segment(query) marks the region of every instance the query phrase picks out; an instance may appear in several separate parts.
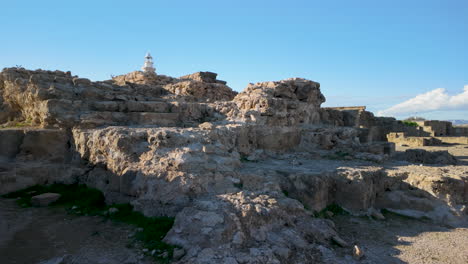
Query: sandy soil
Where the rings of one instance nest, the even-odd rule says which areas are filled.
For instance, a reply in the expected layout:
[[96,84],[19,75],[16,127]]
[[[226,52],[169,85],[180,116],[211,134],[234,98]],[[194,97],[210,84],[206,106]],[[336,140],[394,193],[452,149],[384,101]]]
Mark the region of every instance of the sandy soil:
[[[412,219],[392,214],[385,214],[386,220],[379,221],[365,217],[337,216],[332,219],[341,237],[347,241],[358,246],[364,250],[366,256],[357,263],[397,263],[426,264],[468,264],[468,230],[465,226],[456,228],[442,226],[434,223],[429,220]],[[429,151],[447,150],[459,160],[462,167],[468,165],[468,145],[446,145],[438,146],[417,147]],[[335,248],[346,259],[353,263],[351,249]],[[410,148],[398,146],[396,151],[404,151]]]
[[[389,214],[385,214],[386,219],[379,221],[363,217],[337,216],[332,219],[336,225],[341,237],[350,243],[358,245],[364,251],[365,255],[359,263],[396,263],[429,264],[443,263],[450,264],[464,264],[468,263],[468,228],[449,228],[435,224],[427,220],[410,219],[396,215]],[[337,247],[336,250],[347,259],[352,259],[351,254],[351,249],[342,249]]]
[[81,216],[69,215],[63,208],[21,208],[11,199],[0,199],[0,264],[31,264],[40,263],[54,264],[63,263],[59,260],[64,258],[66,263],[88,264],[95,263],[118,264],[129,263],[151,263],[142,253],[138,244],[128,237],[135,233],[134,229],[126,225],[113,222],[97,216]]

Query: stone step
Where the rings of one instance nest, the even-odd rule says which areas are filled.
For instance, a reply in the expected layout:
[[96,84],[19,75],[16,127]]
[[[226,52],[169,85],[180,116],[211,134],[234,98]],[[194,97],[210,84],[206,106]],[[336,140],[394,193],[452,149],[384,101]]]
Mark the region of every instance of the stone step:
[[165,113],[170,112],[171,106],[169,103],[162,101],[96,101],[94,102],[89,102],[89,107],[91,111],[116,112],[148,112]]
[[208,104],[188,102],[181,102],[159,101],[95,101],[93,102],[87,102],[87,107],[83,108],[90,111],[105,112],[146,112],[165,113],[204,112],[210,111]]
[[127,108],[129,112],[150,112],[163,113],[167,113],[170,111],[171,105],[165,102],[149,101],[128,101],[127,104]]
[[79,120],[82,127],[96,127],[110,125],[140,125],[169,126],[178,126],[180,123],[180,113],[168,113],[146,112],[113,112],[95,111],[81,114]]
[[177,126],[180,124],[179,113],[164,113],[144,112],[134,112],[129,114],[129,123],[133,125],[148,125],[167,126],[171,127],[173,126]]

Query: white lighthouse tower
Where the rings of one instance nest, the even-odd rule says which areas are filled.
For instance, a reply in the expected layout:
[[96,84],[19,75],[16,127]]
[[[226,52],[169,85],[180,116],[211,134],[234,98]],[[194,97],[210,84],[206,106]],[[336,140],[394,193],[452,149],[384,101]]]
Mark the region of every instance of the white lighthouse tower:
[[145,61],[143,67],[141,68],[143,72],[147,73],[156,74],[156,70],[153,65],[153,59],[149,52],[148,52],[145,57]]

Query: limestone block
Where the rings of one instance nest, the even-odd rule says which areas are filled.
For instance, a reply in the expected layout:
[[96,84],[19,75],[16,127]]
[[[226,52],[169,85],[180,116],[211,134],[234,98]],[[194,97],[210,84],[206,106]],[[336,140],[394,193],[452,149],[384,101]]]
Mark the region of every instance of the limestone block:
[[20,146],[22,142],[24,137],[24,133],[23,129],[1,129],[0,132],[0,159],[14,159],[20,151]]
[[31,202],[33,206],[42,207],[48,206],[52,203],[58,201],[61,196],[60,194],[56,193],[45,193],[38,195],[34,196],[31,198]]
[[133,112],[148,112],[167,113],[169,110],[169,104],[165,102],[153,101],[127,101],[127,107],[128,111]]
[[110,112],[118,111],[120,110],[122,106],[121,105],[118,101],[96,101],[91,103],[91,109],[95,111],[99,111]]
[[177,113],[164,113],[142,112],[135,112],[133,113],[129,113],[129,122],[132,124],[148,125],[163,126],[175,126],[178,124],[179,120],[179,114]]

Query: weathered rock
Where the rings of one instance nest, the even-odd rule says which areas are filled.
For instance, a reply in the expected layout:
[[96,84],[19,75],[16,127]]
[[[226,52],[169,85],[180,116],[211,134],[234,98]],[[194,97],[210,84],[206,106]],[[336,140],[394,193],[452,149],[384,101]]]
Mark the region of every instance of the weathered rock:
[[354,245],[353,250],[353,256],[356,260],[360,260],[364,255],[364,252],[356,245]]
[[[327,241],[335,232],[320,219],[312,219],[304,213],[300,204],[289,198],[277,198],[273,196],[255,193],[239,192],[240,193],[222,195],[219,199],[209,206],[204,203],[199,204],[194,208],[186,208],[177,216],[173,229],[165,236],[165,241],[179,244],[188,250],[187,255],[183,258],[183,262],[196,263],[214,263],[217,255],[224,256],[224,260],[252,263],[259,261],[266,261],[270,263],[280,263],[287,260],[295,262],[300,260],[312,262],[317,260],[319,254],[309,243],[313,240]],[[195,257],[191,254],[195,251],[200,251]],[[287,250],[293,246],[296,250]],[[250,244],[250,249],[244,248]],[[297,227],[301,231],[294,231]],[[296,221],[296,225],[291,224]]]
[[119,212],[119,209],[114,207],[110,208],[109,207],[108,213],[112,215],[113,214],[115,214]]
[[172,257],[174,258],[172,259],[179,260],[181,258],[185,255],[185,251],[184,249],[174,248]]
[[405,153],[398,156],[397,158],[401,159],[406,160],[413,163],[432,164],[438,164],[457,165],[457,159],[446,151],[428,151],[421,149],[407,149]]
[[385,220],[385,218],[383,214],[379,211],[373,208],[370,208],[369,211],[369,216],[373,217],[374,219],[381,220]]
[[191,80],[193,80],[208,83],[217,83],[226,84],[226,82],[225,81],[221,81],[216,79],[217,75],[216,73],[210,72],[197,72],[195,73],[179,77],[179,79],[186,80],[186,79]]
[[76,153],[72,148],[71,139],[67,132],[63,130],[41,129],[14,129],[0,129],[0,194],[4,194],[38,184],[59,183],[72,183],[77,176],[84,173],[86,170],[85,166],[81,166],[80,160],[75,157]]
[[320,84],[315,82],[299,78],[294,78],[276,82],[267,82],[254,84],[250,84],[245,90],[236,96],[233,100],[237,104],[238,112],[231,113],[230,117],[236,120],[244,121],[273,126],[287,126],[303,124],[316,124],[320,122],[320,105],[326,100],[320,91]]
[[139,71],[135,71],[127,74],[116,76],[111,79],[118,85],[123,86],[127,84],[132,84],[152,86],[153,87],[163,85],[174,82],[175,78],[163,75],[158,75],[150,73]]
[[134,85],[145,85],[155,89],[162,89],[178,97],[184,97],[184,100],[193,101],[206,101],[231,100],[237,93],[227,86],[226,87],[226,82],[217,80],[216,79],[217,74],[209,72],[200,72],[180,77],[179,79],[166,76],[135,71],[128,74],[115,77],[112,78],[114,82],[119,85],[133,84]]
[[332,241],[341,247],[348,247],[349,245],[348,243],[338,236],[333,236],[332,239]]
[[191,80],[183,80],[178,82],[170,84],[165,85],[164,88],[171,93],[180,96],[187,96],[187,100],[194,101],[208,102],[221,101],[228,101],[232,100],[237,93],[230,88],[224,84],[216,82],[214,83],[210,82],[206,82]]
[[[62,128],[53,129],[0,130],[0,176],[0,194],[37,184],[64,183],[83,183],[103,191],[108,203],[131,203],[135,209],[148,216],[173,216],[177,219],[163,241],[182,247],[171,252],[178,263],[299,263],[340,262],[329,245],[333,242],[345,247],[350,247],[338,234],[331,220],[310,217],[330,206],[353,215],[369,215],[377,219],[384,219],[378,210],[384,208],[400,213],[433,219],[442,223],[454,224],[466,218],[467,166],[415,166],[391,160],[396,144],[389,142],[375,142],[385,140],[385,133],[392,131],[420,134],[391,118],[379,118],[359,107],[325,109],[320,106],[325,101],[318,83],[298,78],[253,84],[237,95],[211,72],[201,72],[177,78],[140,72],[118,76],[109,81],[95,82],[63,72],[35,71],[14,68],[4,70],[0,75],[1,110],[8,108],[6,118],[19,117],[37,126]],[[417,152],[415,163],[449,163],[452,156]],[[150,252],[154,256],[166,257],[170,253]],[[362,256],[362,249],[358,248],[355,256]],[[117,212],[112,207],[108,213]]]
[[42,207],[44,206],[48,206],[52,203],[60,199],[61,195],[57,193],[45,193],[31,197],[31,204],[34,206]]

